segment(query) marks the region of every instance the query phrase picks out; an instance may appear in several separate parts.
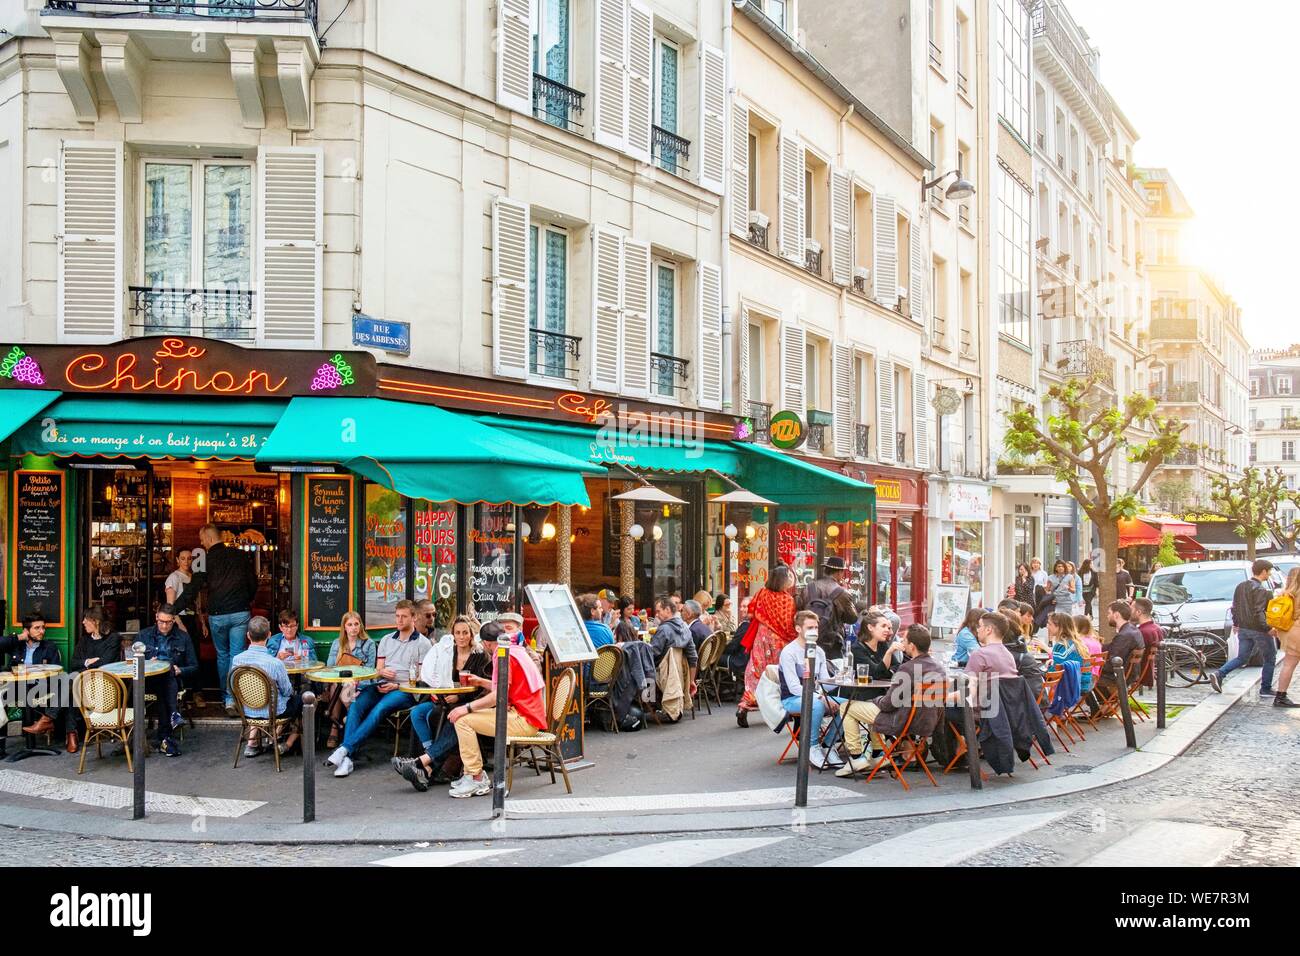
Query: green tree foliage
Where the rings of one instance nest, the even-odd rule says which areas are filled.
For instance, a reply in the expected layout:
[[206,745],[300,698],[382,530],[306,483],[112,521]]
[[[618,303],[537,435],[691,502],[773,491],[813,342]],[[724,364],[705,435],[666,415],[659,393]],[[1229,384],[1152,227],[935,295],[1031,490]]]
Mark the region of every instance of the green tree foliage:
[[1210,476],[1210,501],[1212,513],[1233,523],[1235,533],[1243,539],[1247,547],[1247,560],[1255,560],[1256,540],[1281,522],[1279,507],[1289,496],[1284,473],[1278,468],[1264,470],[1249,466],[1238,478],[1218,474]]

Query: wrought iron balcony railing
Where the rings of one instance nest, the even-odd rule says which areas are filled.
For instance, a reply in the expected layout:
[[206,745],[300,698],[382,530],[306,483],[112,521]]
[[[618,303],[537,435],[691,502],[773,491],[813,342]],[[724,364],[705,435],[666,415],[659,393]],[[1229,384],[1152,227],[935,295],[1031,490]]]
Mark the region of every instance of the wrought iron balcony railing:
[[536,118],[556,127],[577,132],[582,128],[577,118],[583,113],[583,104],[584,94],[560,82],[534,72],[533,81],[533,111]]
[[650,358],[650,372],[653,389],[657,394],[670,397],[680,390],[684,390],[687,386],[689,360],[684,358],[662,353],[652,352]]
[[1163,461],[1165,465],[1184,467],[1197,465],[1200,461],[1200,456],[1197,450],[1192,448],[1183,448],[1168,457]]
[[1056,363],[1059,370],[1064,375],[1077,378],[1094,377],[1107,386],[1114,386],[1114,361],[1099,347],[1086,340],[1075,340],[1061,343],[1060,348],[1061,356]]
[[769,227],[761,225],[757,223],[749,222],[748,240],[751,244],[766,250],[768,249]]
[[687,176],[690,145],[690,141],[674,133],[655,125],[652,129],[652,155],[657,166],[678,176]]
[[1196,403],[1200,397],[1199,383],[1193,382],[1177,382],[1171,383],[1158,384],[1152,387],[1151,393],[1154,400],[1161,403]]
[[812,274],[820,277],[822,275],[823,255],[823,251],[819,249],[815,250],[811,249],[805,249],[805,270]]
[[130,286],[129,291],[130,307],[134,320],[131,325],[132,330],[144,335],[175,333],[234,341],[255,341],[257,337],[253,290],[243,289],[195,289]]
[[871,449],[870,440],[870,425],[859,423],[854,424],[854,453],[855,457],[865,459],[871,457],[870,453]]
[[529,332],[530,356],[530,371],[535,374],[572,381],[577,381],[580,357],[580,337],[543,329],[531,328]]
[[772,404],[750,401],[748,405],[748,415],[753,420],[754,434],[757,440],[765,442],[769,440],[769,431],[772,412]]
[[906,434],[902,432],[896,432],[896,460],[902,464],[907,461],[906,448]]
[[101,16],[120,18],[147,17],[183,17],[237,19],[303,21],[318,26],[318,0],[173,0],[166,2],[159,0],[49,0],[41,13]]
[[1099,83],[1085,58],[1073,42],[1053,3],[1048,0],[1039,0],[1031,12],[1032,33],[1035,38],[1045,36],[1066,66],[1077,85],[1088,97],[1096,109],[1104,115]]
[[820,453],[824,453],[826,445],[825,432],[825,425],[809,424],[806,442],[806,449]]

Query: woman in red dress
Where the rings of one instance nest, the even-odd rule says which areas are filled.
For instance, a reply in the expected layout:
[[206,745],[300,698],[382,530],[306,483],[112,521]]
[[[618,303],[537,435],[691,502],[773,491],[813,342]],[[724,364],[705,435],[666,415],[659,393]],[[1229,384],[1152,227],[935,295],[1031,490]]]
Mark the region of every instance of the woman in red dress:
[[795,578],[790,568],[780,564],[772,570],[764,587],[753,596],[748,609],[751,621],[742,643],[751,654],[744,678],[745,692],[736,711],[738,726],[747,727],[747,713],[758,708],[754,690],[768,665],[777,663],[781,651],[795,636],[794,624],[795,604],[794,600]]

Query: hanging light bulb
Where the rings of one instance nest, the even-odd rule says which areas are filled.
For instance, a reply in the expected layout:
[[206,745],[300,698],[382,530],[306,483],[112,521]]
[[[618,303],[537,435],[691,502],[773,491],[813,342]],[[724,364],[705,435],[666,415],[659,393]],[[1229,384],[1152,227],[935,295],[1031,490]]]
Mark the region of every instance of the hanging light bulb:
[[552,540],[556,535],[556,528],[554,524],[548,521],[544,523],[542,530],[542,536],[544,540]]
[[756,536],[757,530],[754,524],[748,524],[745,529],[745,537],[750,540],[753,540]]
[[831,538],[837,538],[840,533],[840,527],[836,524],[830,524],[826,531],[827,536]]
[[197,495],[197,505],[201,508],[205,506],[206,500],[204,492],[200,491]]
[[576,541],[576,537],[577,537],[576,533],[572,533],[569,540],[571,544]]
[[733,524],[728,524],[723,530],[724,536],[728,539],[734,539],[738,533],[737,527]]
[[520,528],[520,534],[526,541],[532,533],[531,525],[526,521],[521,523]]
[[663,535],[663,531],[661,527],[657,524],[653,527],[652,532],[653,538],[656,542],[661,540]]
[[634,524],[629,527],[627,534],[635,541],[640,541],[644,536],[645,532],[643,526],[639,524]]

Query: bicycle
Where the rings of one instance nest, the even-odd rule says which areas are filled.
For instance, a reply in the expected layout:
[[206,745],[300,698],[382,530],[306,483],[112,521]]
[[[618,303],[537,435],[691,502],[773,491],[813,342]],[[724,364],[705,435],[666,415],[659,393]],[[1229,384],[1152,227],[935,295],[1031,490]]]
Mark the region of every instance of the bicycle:
[[[1170,622],[1165,628],[1164,648],[1166,667],[1166,686],[1192,686],[1209,682],[1209,675],[1223,665],[1227,661],[1228,644],[1225,638],[1210,630],[1198,628],[1184,631],[1178,615],[1184,604],[1169,613]],[[1176,678],[1182,684],[1175,684]]]

